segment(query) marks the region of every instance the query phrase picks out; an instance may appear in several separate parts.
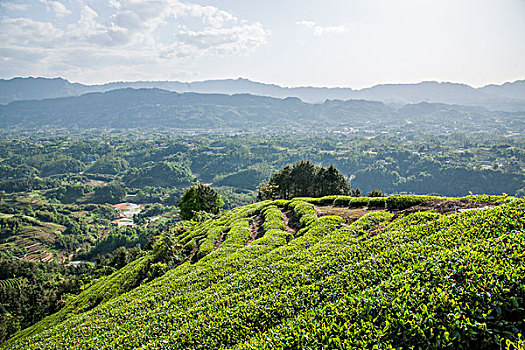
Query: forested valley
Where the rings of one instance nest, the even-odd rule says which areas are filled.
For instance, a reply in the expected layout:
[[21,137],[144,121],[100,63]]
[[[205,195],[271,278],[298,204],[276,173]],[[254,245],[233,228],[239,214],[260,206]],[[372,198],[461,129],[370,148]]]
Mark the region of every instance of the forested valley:
[[0,0],[0,350],[146,349],[151,350],[325,350],[346,349],[401,350],[525,350],[525,45],[525,0],[491,1],[368,1],[96,0]]
[[[332,133],[258,133],[236,132],[198,133],[119,131],[77,131],[57,130],[49,133],[27,132],[3,132],[1,137],[0,224],[2,335],[4,340],[14,333],[61,309],[68,299],[151,251],[160,235],[179,221],[179,203],[185,189],[198,183],[209,185],[221,196],[221,210],[227,210],[268,198],[274,199],[301,196],[321,196],[334,193],[358,196],[377,189],[382,194],[429,194],[441,196],[463,196],[471,194],[507,194],[522,198],[525,192],[525,150],[523,137],[485,136],[481,138],[462,134],[431,136],[417,133],[402,135],[374,134],[365,135]],[[308,169],[324,166],[327,172],[314,181],[313,173],[297,168],[285,181],[301,190],[282,196],[282,192],[268,192],[272,184],[270,174],[304,159],[310,161]],[[155,276],[157,268],[145,269],[136,284]],[[168,261],[159,260],[163,270],[181,260],[169,254]],[[338,178],[336,187],[326,187],[329,178]],[[319,190],[306,190],[313,183],[319,183]],[[125,207],[130,202],[136,207]]]

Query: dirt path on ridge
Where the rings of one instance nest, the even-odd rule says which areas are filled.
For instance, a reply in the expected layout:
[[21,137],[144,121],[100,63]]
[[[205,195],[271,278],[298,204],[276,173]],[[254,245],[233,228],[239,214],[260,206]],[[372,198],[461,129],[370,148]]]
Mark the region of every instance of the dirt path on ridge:
[[464,199],[454,200],[438,200],[432,200],[426,201],[420,204],[396,212],[396,216],[409,214],[414,212],[423,211],[433,210],[441,214],[449,214],[473,210],[480,210],[491,209],[504,203],[498,202],[477,202],[469,201]]
[[297,232],[299,229],[298,224],[293,222],[292,217],[293,219],[293,211],[289,210],[285,211],[281,211],[283,215],[283,222],[285,226],[285,227],[284,231],[292,234],[295,236]]
[[247,242],[246,245],[250,244],[251,243],[255,240],[261,238],[264,234],[264,230],[262,225],[263,221],[263,217],[259,215],[255,215],[251,217],[252,221],[252,222],[249,227],[250,231],[250,238]]
[[319,217],[330,215],[334,215],[339,216],[344,219],[346,226],[352,223],[371,211],[375,211],[378,209],[370,209],[366,207],[358,208],[353,209],[345,207],[339,207],[331,205],[326,206],[314,206],[314,209]]
[[199,247],[197,246],[195,247],[194,247],[192,251],[189,256],[185,259],[184,260],[181,264],[188,261],[193,262],[193,260],[197,252]]
[[227,235],[227,232],[222,232],[218,239],[213,248],[213,250],[217,250],[222,243],[225,239]]

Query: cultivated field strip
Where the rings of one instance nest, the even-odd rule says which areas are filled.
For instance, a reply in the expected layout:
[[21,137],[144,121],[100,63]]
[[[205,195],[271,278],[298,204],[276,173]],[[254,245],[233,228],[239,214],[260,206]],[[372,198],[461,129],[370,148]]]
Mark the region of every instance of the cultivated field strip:
[[[45,349],[50,348],[82,349],[86,348],[211,349],[227,348],[244,349],[305,348],[408,348],[497,348],[503,339],[517,340],[517,333],[524,333],[525,277],[525,201],[504,197],[468,197],[465,201],[498,203],[494,207],[443,215],[431,210],[400,214],[405,209],[439,199],[435,197],[399,196],[373,199],[337,197],[283,201],[267,201],[240,208],[196,226],[181,238],[182,243],[196,245],[198,258],[194,263],[189,261],[169,271],[163,276],[103,303],[91,310],[41,328],[31,336],[22,333],[13,341],[3,345],[7,348]],[[383,207],[386,211],[372,210],[349,225],[341,217],[334,215],[317,216],[314,206],[333,205]],[[256,216],[262,218],[263,235],[251,241],[250,222]],[[292,219],[299,229],[293,233],[287,230],[286,210],[293,212]],[[224,240],[215,251],[214,246],[226,231]]]

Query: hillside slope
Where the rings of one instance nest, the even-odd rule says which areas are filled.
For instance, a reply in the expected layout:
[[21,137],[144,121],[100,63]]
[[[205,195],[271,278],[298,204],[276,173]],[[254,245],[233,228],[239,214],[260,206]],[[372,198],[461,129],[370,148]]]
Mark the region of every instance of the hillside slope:
[[523,111],[525,107],[525,98],[524,81],[508,82],[502,85],[490,85],[476,89],[464,84],[452,83],[440,83],[433,81],[422,82],[413,84],[382,84],[358,90],[350,88],[304,87],[283,87],[273,84],[267,84],[240,78],[191,82],[167,81],[151,81],[113,82],[101,85],[88,85],[73,83],[61,78],[50,79],[29,77],[27,78],[0,79],[0,104],[6,104],[13,101],[74,96],[92,92],[103,92],[126,88],[156,88],[181,93],[189,92],[211,94],[248,94],[278,98],[296,97],[307,103],[322,103],[328,100],[334,100],[363,99],[373,101],[401,104],[426,102],[464,105],[485,107],[491,110],[512,111]]
[[7,105],[0,105],[0,129],[57,128],[81,129],[100,128],[114,128],[121,129],[144,128],[201,129],[214,130],[218,128],[259,130],[317,130],[321,128],[331,128],[339,131],[345,127],[367,131],[388,131],[401,130],[405,133],[412,132],[445,133],[463,131],[471,133],[481,132],[503,134],[510,133],[521,134],[525,128],[525,112],[492,112],[480,107],[426,103],[398,107],[365,100],[328,100],[322,104],[308,104],[296,98],[281,99],[244,94],[234,95],[185,93],[181,94],[157,89],[133,89],[129,88],[100,93],[91,93],[76,97],[11,102]]
[[188,261],[158,278],[113,298],[84,313],[72,314],[53,322],[46,319],[31,330],[23,331],[2,346],[9,349],[92,348],[204,349],[337,348],[370,348],[381,343],[381,347],[466,348],[500,348],[518,340],[525,330],[525,253],[525,201],[506,197],[472,196],[460,199],[419,196],[397,196],[386,198],[359,198],[332,196],[323,198],[267,201],[238,208],[177,234],[177,242],[188,255]]

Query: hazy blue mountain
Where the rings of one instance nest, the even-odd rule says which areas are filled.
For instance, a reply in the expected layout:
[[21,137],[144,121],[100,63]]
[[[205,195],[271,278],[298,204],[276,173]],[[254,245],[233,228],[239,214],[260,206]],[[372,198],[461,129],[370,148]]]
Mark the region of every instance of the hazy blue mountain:
[[432,81],[428,81],[415,84],[386,84],[378,85],[360,90],[356,92],[359,97],[374,100],[378,100],[393,103],[403,103],[401,104],[424,102],[437,102],[453,104],[459,104],[466,102],[476,103],[478,99],[490,97],[481,93],[477,90],[465,84],[447,83],[440,83]]
[[508,82],[501,85],[497,85],[491,84],[478,89],[481,91],[493,95],[507,98],[518,99],[525,99],[525,80],[520,80],[513,82]]
[[385,84],[359,90],[347,88],[300,87],[290,88],[256,82],[245,79],[238,79],[212,80],[188,83],[173,81],[152,81],[116,82],[100,85],[86,85],[75,83],[71,83],[61,78],[52,79],[40,78],[15,78],[8,80],[0,80],[0,103],[5,104],[12,101],[61,97],[77,96],[90,92],[104,92],[116,89],[129,88],[156,88],[181,93],[189,92],[202,93],[230,94],[250,94],[277,98],[296,97],[307,103],[322,103],[327,100],[338,100],[361,99],[400,105],[424,102],[480,106],[491,110],[514,111],[525,111],[525,81],[519,81],[498,86],[492,85],[477,89],[463,84],[450,83],[426,82],[415,84]]
[[15,78],[8,80],[0,79],[0,103],[4,104],[12,101],[61,97],[78,95],[80,92],[78,89],[81,84],[75,84],[61,78],[50,79],[46,78],[31,78]]
[[188,83],[173,81],[147,81],[125,82],[113,82],[101,85],[86,85],[70,82],[61,78],[50,79],[44,78],[15,78],[8,80],[0,80],[0,103],[4,104],[12,101],[60,97],[75,96],[90,92],[104,92],[117,89],[128,88],[156,88],[181,93],[187,92],[231,94],[248,94],[280,98],[296,97],[306,102],[315,103],[321,103],[328,99],[350,99],[353,90],[349,88],[298,87],[294,88],[281,87],[277,85],[260,83],[241,78],[237,79],[212,80]]
[[370,100],[381,101],[385,103],[405,104],[423,102],[453,104],[484,107],[493,110],[504,110],[508,111],[525,110],[525,94],[520,99],[494,95],[480,89],[476,89],[468,85],[462,84],[444,82],[440,83],[433,81],[428,81],[415,84],[385,84],[363,89],[355,92],[355,97]]
[[245,94],[216,94],[178,93],[157,89],[138,89],[126,88],[100,93],[90,93],[79,96],[39,100],[16,101],[0,106],[0,128],[9,129],[41,128],[45,127],[74,129],[81,128],[149,128],[200,129],[213,130],[224,129],[251,130],[314,131],[329,128],[335,130],[359,130],[380,132],[397,130],[404,132],[414,131],[435,133],[458,132],[492,132],[505,134],[525,131],[525,113],[492,112],[480,107],[428,103],[410,104],[399,107],[378,102],[362,100],[328,100],[322,104],[310,104],[293,97],[283,99]]

